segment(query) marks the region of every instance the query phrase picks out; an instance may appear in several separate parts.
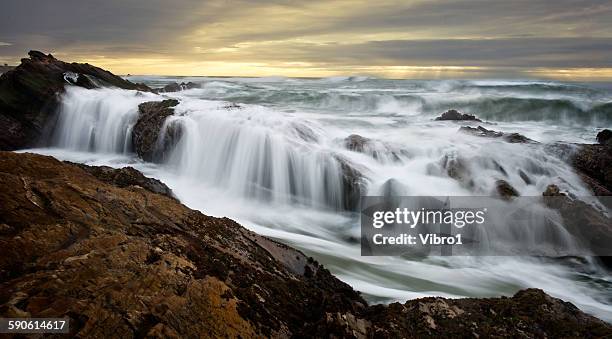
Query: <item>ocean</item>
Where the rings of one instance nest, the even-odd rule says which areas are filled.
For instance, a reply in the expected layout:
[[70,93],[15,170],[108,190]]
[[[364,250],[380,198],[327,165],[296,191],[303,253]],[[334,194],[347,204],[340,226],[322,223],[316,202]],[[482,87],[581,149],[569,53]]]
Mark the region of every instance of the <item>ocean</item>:
[[[351,202],[342,181],[347,165],[358,174],[366,195],[392,194],[411,196],[489,196],[495,189],[495,182],[503,178],[523,196],[540,196],[550,183],[575,196],[588,198],[591,193],[570,166],[545,149],[551,143],[594,143],[597,131],[612,127],[612,89],[608,84],[586,84],[523,80],[390,80],[365,77],[340,77],[317,79],[282,78],[233,78],[132,76],[129,80],[157,87],[173,82],[195,81],[202,87],[161,95],[116,89],[87,90],[69,87],[63,97],[57,126],[43,147],[31,151],[91,165],[131,166],[166,183],[183,203],[206,214],[234,219],[249,229],[295,247],[310,255],[373,302],[387,303],[426,296],[479,297],[510,295],[525,287],[537,287],[605,320],[612,321],[612,277],[593,260],[582,258],[553,259],[519,256],[495,257],[361,257],[359,214],[344,208]],[[133,153],[131,134],[141,102],[178,98],[175,114],[165,121],[163,130],[180,129],[180,135],[159,164],[144,162]],[[479,137],[457,132],[462,125],[479,126],[497,131],[519,133],[540,143],[508,143],[498,139]],[[443,163],[449,159],[465,159],[469,165],[470,186],[447,176]],[[435,121],[435,117],[450,108],[478,116],[483,123]],[[346,149],[346,137],[357,134],[371,141],[362,153]],[[531,178],[527,184],[520,172]]]

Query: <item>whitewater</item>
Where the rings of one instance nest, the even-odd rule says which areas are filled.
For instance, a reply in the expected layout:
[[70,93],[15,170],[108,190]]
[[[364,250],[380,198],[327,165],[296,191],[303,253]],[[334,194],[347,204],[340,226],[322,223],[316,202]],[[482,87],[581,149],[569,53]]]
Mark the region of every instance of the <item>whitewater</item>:
[[[183,204],[209,215],[230,217],[248,228],[302,250],[326,266],[331,272],[360,292],[371,302],[391,302],[427,296],[480,297],[511,295],[522,288],[535,287],[573,303],[585,311],[612,322],[612,277],[594,260],[587,258],[552,259],[518,256],[496,257],[361,257],[359,215],[354,208],[354,197],[347,193],[343,177],[348,167],[358,173],[363,195],[450,196],[490,196],[495,189],[495,182],[503,178],[523,196],[540,196],[549,184],[556,184],[564,191],[587,200],[591,192],[568,165],[546,150],[546,143],[593,143],[598,130],[612,127],[612,91],[607,86],[546,81],[458,80],[415,81],[349,77],[317,79],[281,78],[131,77],[130,76],[129,80],[157,87],[173,82],[194,81],[201,87],[173,93],[155,94],[109,88],[89,90],[69,86],[63,96],[55,128],[41,148],[26,150],[86,164],[118,167],[131,166],[166,183]],[[156,164],[142,161],[136,156],[130,139],[141,102],[178,99],[174,115],[165,119],[158,145],[167,145],[168,131],[179,129],[182,133],[169,142],[173,145]],[[498,139],[483,138],[456,132],[465,122],[434,121],[435,117],[450,108],[473,114],[486,121],[483,126],[497,131],[522,133],[540,144],[510,144]],[[448,176],[443,164],[454,159],[466,159],[471,174],[469,186]],[[346,137],[356,134],[371,140],[361,153],[346,148]]]

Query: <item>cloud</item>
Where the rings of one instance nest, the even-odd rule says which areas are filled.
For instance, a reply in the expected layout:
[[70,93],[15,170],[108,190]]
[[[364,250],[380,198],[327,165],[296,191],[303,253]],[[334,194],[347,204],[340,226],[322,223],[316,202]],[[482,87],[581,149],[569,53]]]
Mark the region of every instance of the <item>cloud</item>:
[[523,0],[507,1],[477,0],[411,0],[407,1],[383,0],[374,3],[363,0],[316,0],[304,2],[275,0],[237,1],[213,0],[204,2],[197,0],[166,1],[162,0],[91,0],[63,0],[49,1],[23,0],[6,3],[0,16],[0,41],[11,41],[12,45],[0,45],[0,61],[16,61],[30,49],[41,49],[72,60],[105,60],[116,65],[115,60],[155,59],[170,63],[196,64],[224,62],[245,65],[265,65],[274,69],[308,64],[317,69],[342,70],[384,66],[447,66],[493,68],[585,68],[610,67],[612,28],[612,3],[606,0],[572,1]]

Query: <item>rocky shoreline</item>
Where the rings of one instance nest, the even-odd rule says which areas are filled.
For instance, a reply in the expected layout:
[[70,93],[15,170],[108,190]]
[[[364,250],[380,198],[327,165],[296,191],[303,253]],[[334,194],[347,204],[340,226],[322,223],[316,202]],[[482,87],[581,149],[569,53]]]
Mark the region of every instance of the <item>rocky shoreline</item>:
[[0,152],[0,182],[4,188],[0,193],[0,245],[6,255],[0,256],[0,317],[70,317],[72,334],[84,337],[133,337],[150,336],[171,337],[214,336],[250,337],[335,337],[378,338],[456,336],[601,337],[612,333],[612,326],[583,313],[571,304],[549,296],[540,290],[532,289],[521,291],[511,298],[456,299],[426,298],[388,305],[369,306],[351,287],[337,279],[314,260],[291,248],[247,230],[230,219],[209,217],[182,205],[159,186],[157,180],[123,174],[125,169],[100,168],[64,163],[48,156]]
[[[210,217],[181,205],[166,185],[131,168],[116,169],[68,163],[41,155],[0,152],[0,244],[5,255],[0,256],[0,317],[70,317],[72,335],[102,337],[195,337],[354,337],[358,338],[401,337],[473,336],[566,337],[604,337],[612,334],[612,326],[582,312],[571,304],[551,297],[536,289],[521,290],[514,297],[466,299],[425,298],[387,305],[368,305],[358,292],[336,278],[314,260],[287,246],[249,231],[230,219]],[[192,88],[188,83],[159,90],[130,82],[92,65],[61,62],[50,55],[32,51],[20,66],[0,76],[0,125],[5,132],[0,138],[0,150],[9,151],[36,145],[53,124],[59,96],[67,85],[91,88],[110,86],[140,91],[159,92]],[[599,145],[563,145],[550,148],[582,174],[596,195],[609,195],[612,186],[609,133],[603,132]],[[176,100],[142,103],[132,137],[135,150],[145,161],[158,161],[166,155],[156,144],[164,119],[175,112]],[[512,134],[506,135],[482,128],[468,127],[462,131],[480,137],[499,138],[508,142],[533,142]],[[341,161],[348,196],[359,196],[359,172]],[[352,134],[345,142],[348,149],[378,157],[368,146],[372,140]],[[442,165],[452,178],[469,181],[459,162],[448,159]],[[480,120],[474,116],[454,111],[437,120]],[[506,182],[498,182],[499,195],[513,196],[517,192]],[[180,133],[165,138],[171,141]]]

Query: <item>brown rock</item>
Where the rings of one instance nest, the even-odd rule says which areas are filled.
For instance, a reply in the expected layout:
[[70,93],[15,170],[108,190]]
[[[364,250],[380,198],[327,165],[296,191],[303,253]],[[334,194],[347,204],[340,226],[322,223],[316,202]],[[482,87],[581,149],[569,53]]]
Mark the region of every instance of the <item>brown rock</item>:
[[0,236],[0,317],[69,317],[71,336],[90,337],[273,337],[394,338],[409,335],[420,337],[510,336],[519,333],[527,337],[606,337],[612,333],[610,325],[583,313],[571,304],[551,297],[539,290],[524,290],[509,298],[468,299],[421,298],[400,304],[368,306],[358,293],[334,277],[323,267],[298,251],[247,230],[230,219],[209,217],[182,205],[172,198],[132,185],[123,186],[125,182],[104,168],[100,170],[65,163],[41,155],[0,152],[0,224],[6,226]]

